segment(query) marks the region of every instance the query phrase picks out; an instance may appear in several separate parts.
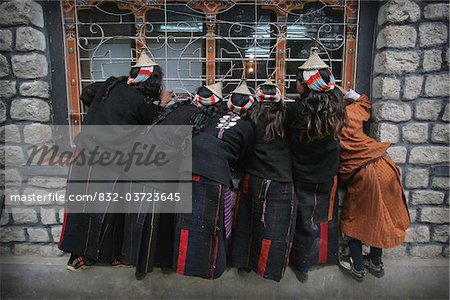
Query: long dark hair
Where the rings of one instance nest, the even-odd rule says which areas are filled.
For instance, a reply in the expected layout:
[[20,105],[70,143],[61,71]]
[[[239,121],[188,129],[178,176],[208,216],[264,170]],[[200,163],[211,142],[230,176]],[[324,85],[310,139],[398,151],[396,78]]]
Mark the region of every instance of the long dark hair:
[[[192,116],[191,120],[191,124],[193,124],[193,131],[192,136],[195,137],[203,128],[207,127],[212,119],[224,112],[224,107],[222,101],[220,101],[214,105],[202,106],[199,107],[199,111]],[[198,88],[197,92],[195,93],[202,97],[207,98],[211,97],[214,94],[210,90],[203,86]]]
[[[277,137],[284,137],[284,122],[286,111],[285,103],[281,101],[276,103],[264,103],[258,102],[254,103],[252,108],[250,111],[250,118],[252,122],[256,125],[260,122],[266,125],[264,137],[264,142],[269,142],[273,140]],[[276,87],[271,85],[262,85],[260,88],[263,93],[269,95],[276,95]]]
[[156,125],[162,122],[169,115],[179,107],[183,105],[187,105],[190,104],[190,101],[178,101],[173,104],[165,107],[163,112],[162,112],[156,117],[152,123],[154,125]]
[[[146,81],[131,85],[133,87],[142,93],[147,104],[155,101],[159,101],[159,98],[163,88],[162,81],[163,76],[163,72],[160,66],[156,65],[151,76]],[[118,83],[122,82],[126,82],[128,78],[127,76],[123,76],[109,82],[108,81],[101,101],[104,102],[108,96],[110,92]],[[133,78],[137,77],[140,69],[139,67],[135,67],[130,70],[129,77]]]
[[[345,110],[342,93],[336,88],[327,92],[321,92],[310,90],[306,84],[303,77],[303,73],[300,69],[297,74],[297,80],[304,86],[305,93],[297,100],[300,106],[300,113],[293,127],[299,130],[299,141],[308,143],[325,138],[330,136],[337,140],[339,139],[345,120]],[[326,83],[330,81],[328,69],[322,69],[318,71]]]

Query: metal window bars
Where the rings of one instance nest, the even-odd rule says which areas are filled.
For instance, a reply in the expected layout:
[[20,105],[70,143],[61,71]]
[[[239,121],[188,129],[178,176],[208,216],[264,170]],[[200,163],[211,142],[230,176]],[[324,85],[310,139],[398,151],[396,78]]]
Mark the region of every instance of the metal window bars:
[[[353,86],[356,66],[356,46],[359,0],[326,0],[280,1],[268,0],[236,1],[215,1],[199,0],[181,1],[159,0],[122,0],[118,1],[94,0],[64,0],[63,5],[69,102],[69,124],[80,125],[85,110],[78,99],[82,87],[93,82],[106,80],[110,76],[127,75],[139,49],[148,48],[152,56],[165,71],[164,82],[166,87],[177,93],[191,93],[202,84],[211,84],[225,73],[232,64],[236,65],[231,75],[225,79],[225,93],[233,90],[244,76],[251,90],[261,83],[275,70],[275,79],[288,101],[295,95],[295,78],[298,66],[306,60],[311,44],[316,40],[321,55],[333,69],[338,82],[347,87]],[[76,127],[72,133],[77,133]]]

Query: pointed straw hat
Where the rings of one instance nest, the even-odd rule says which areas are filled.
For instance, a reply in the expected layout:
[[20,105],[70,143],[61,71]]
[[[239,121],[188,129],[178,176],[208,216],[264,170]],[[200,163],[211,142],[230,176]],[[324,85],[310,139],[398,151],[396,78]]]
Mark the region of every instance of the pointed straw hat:
[[269,85],[273,86],[278,87],[278,85],[272,81],[273,80],[269,77],[265,82],[260,85]]
[[253,95],[250,91],[247,85],[245,80],[242,80],[240,84],[236,87],[236,89],[231,92],[231,94],[235,94],[250,95],[250,96]]
[[206,88],[212,92],[215,95],[221,99],[223,99],[222,93],[223,83],[222,81],[219,81],[215,83],[210,85],[206,85],[205,88]]
[[217,96],[221,99],[223,99],[222,92],[223,87],[223,83],[225,79],[232,71],[235,65],[234,63],[224,76],[221,77],[219,81],[215,83],[210,85],[206,85],[205,88],[206,88],[212,92],[213,94]]
[[146,52],[147,51],[142,51],[138,59],[137,60],[136,64],[132,65],[133,69],[135,67],[148,67],[155,66],[158,64],[152,60]]
[[276,67],[273,72],[269,75],[267,79],[264,83],[260,84],[260,86],[264,85],[268,85],[278,87],[278,85],[272,81],[272,79],[276,71]]
[[318,54],[318,48],[316,47],[311,47],[310,51],[310,55],[306,62],[299,67],[299,69],[304,70],[316,70],[329,68],[329,66],[322,60]]

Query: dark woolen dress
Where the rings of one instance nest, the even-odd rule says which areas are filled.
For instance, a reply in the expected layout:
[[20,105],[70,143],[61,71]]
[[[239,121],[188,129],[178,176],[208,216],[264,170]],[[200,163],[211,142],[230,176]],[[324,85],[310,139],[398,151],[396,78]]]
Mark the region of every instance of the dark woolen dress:
[[[175,225],[175,213],[163,213],[151,212],[157,209],[158,203],[150,202],[152,203],[145,203],[141,207],[140,213],[126,213],[125,217],[123,253],[125,260],[135,266],[137,272],[143,273],[152,272],[154,267],[163,267],[173,269]],[[158,169],[152,170],[148,168],[142,169],[132,170],[125,172],[123,178],[127,183],[123,185],[123,192],[130,193],[174,193],[173,185],[167,187],[167,190],[161,190],[161,183],[156,187],[152,184],[151,180],[154,176],[153,171],[158,172]],[[164,119],[155,125],[191,125],[191,117],[199,110],[193,105],[187,102],[182,104],[173,104],[178,106],[168,113]],[[183,150],[179,146],[183,136],[179,137],[180,141],[176,141],[177,137],[174,135],[172,140],[166,143],[174,146],[163,150],[170,157],[177,157],[177,153]],[[150,131],[144,139],[146,141],[155,138]],[[177,160],[174,164],[181,164]],[[144,181],[149,178],[149,182]],[[171,154],[167,153],[171,150]]]
[[174,265],[178,274],[189,276],[195,276],[210,279],[215,279],[221,276],[227,265],[226,257],[227,239],[230,233],[227,224],[231,224],[229,219],[231,214],[231,192],[230,188],[231,176],[231,169],[239,166],[249,155],[253,145],[254,131],[251,122],[244,118],[239,119],[236,125],[226,130],[216,128],[220,118],[216,117],[211,120],[208,126],[201,131],[193,140],[192,157],[193,178],[192,189],[192,214],[177,214],[176,223]]
[[[73,213],[73,203],[66,203],[63,227],[58,247],[64,251],[72,254],[85,256],[90,260],[109,263],[112,259],[119,256],[122,248],[123,220],[123,214],[111,214],[110,202],[98,202],[86,203],[86,213],[79,212]],[[86,153],[97,148],[99,152],[106,151],[110,152],[125,151],[134,137],[136,130],[131,126],[106,126],[98,127],[94,130],[82,126],[82,132],[74,139],[77,149],[70,165],[66,193],[66,200],[69,196],[84,195],[91,195],[103,193],[114,193],[117,188],[117,181],[122,171],[121,167],[117,165],[100,166],[96,165],[89,166],[83,159],[82,148]],[[103,84],[97,83],[87,88],[80,99],[90,107],[82,125],[139,125],[150,124],[159,111],[159,106],[146,102],[142,94],[138,91],[124,82],[120,82],[113,87],[106,99],[102,100],[107,86],[117,78],[111,77]],[[88,205],[97,205],[96,213],[89,213]]]
[[330,136],[319,140],[308,143],[299,141],[299,121],[302,117],[299,111],[299,105],[297,101],[288,107],[288,121],[290,125],[290,145],[292,157],[296,197],[298,201],[297,218],[293,244],[290,256],[290,264],[297,269],[323,264],[335,264],[338,260],[338,239],[339,235],[338,214],[337,176],[339,163],[339,141]]
[[256,124],[256,142],[252,153],[246,165],[246,173],[241,183],[235,206],[235,212],[230,260],[230,265],[235,267],[251,269],[259,275],[265,278],[277,281],[281,280],[287,266],[295,228],[296,204],[292,174],[292,166],[288,136],[278,137],[272,141],[265,143],[264,138],[266,124]]

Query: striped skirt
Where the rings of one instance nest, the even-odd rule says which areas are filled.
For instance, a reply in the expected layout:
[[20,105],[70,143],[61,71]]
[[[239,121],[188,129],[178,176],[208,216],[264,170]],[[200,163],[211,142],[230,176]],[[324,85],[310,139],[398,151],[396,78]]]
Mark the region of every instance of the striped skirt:
[[295,186],[298,202],[297,219],[294,240],[291,255],[291,265],[298,269],[323,264],[336,264],[338,261],[338,247],[339,233],[338,210],[337,175],[334,179],[324,183],[317,184],[296,182]]
[[180,275],[201,277],[207,279],[215,279],[221,276],[226,268],[226,245],[225,214],[225,207],[232,207],[224,202],[225,200],[230,201],[231,197],[226,197],[229,193],[229,189],[221,184],[200,176],[194,175],[192,185],[192,213],[181,214],[177,214],[176,219],[174,261],[176,272]]
[[[152,272],[154,267],[159,267],[172,268],[174,231],[175,231],[174,222],[174,213],[157,213],[159,202],[148,201],[144,201],[140,204],[138,212],[128,212],[124,214],[124,233],[122,253],[125,261],[136,267],[136,271],[142,273]],[[124,186],[123,192],[132,194],[139,193],[154,193],[159,191],[144,184],[131,181]]]
[[264,179],[257,176],[246,174],[241,182],[240,190],[236,200],[230,260],[230,265],[234,267],[251,269],[260,276],[270,280],[280,281],[283,276],[289,260],[289,254],[293,241],[296,212],[296,202],[293,183],[283,183]]
[[[62,251],[77,255],[81,255],[97,262],[110,263],[113,258],[117,258],[120,254],[122,245],[122,239],[123,219],[119,214],[111,213],[117,208],[110,202],[73,202],[67,201],[65,207],[64,220],[60,240],[58,246]],[[112,193],[117,192],[118,186],[117,181],[119,177],[120,169],[113,166],[109,167],[102,167],[90,166],[83,164],[73,164],[81,157],[76,153],[70,166],[66,189],[66,200],[70,196],[74,197],[80,195],[91,195],[105,193]],[[80,205],[84,205],[85,212],[79,212],[81,207]],[[100,213],[87,213],[90,211],[102,212]],[[78,205],[77,210],[74,209],[73,205]]]

